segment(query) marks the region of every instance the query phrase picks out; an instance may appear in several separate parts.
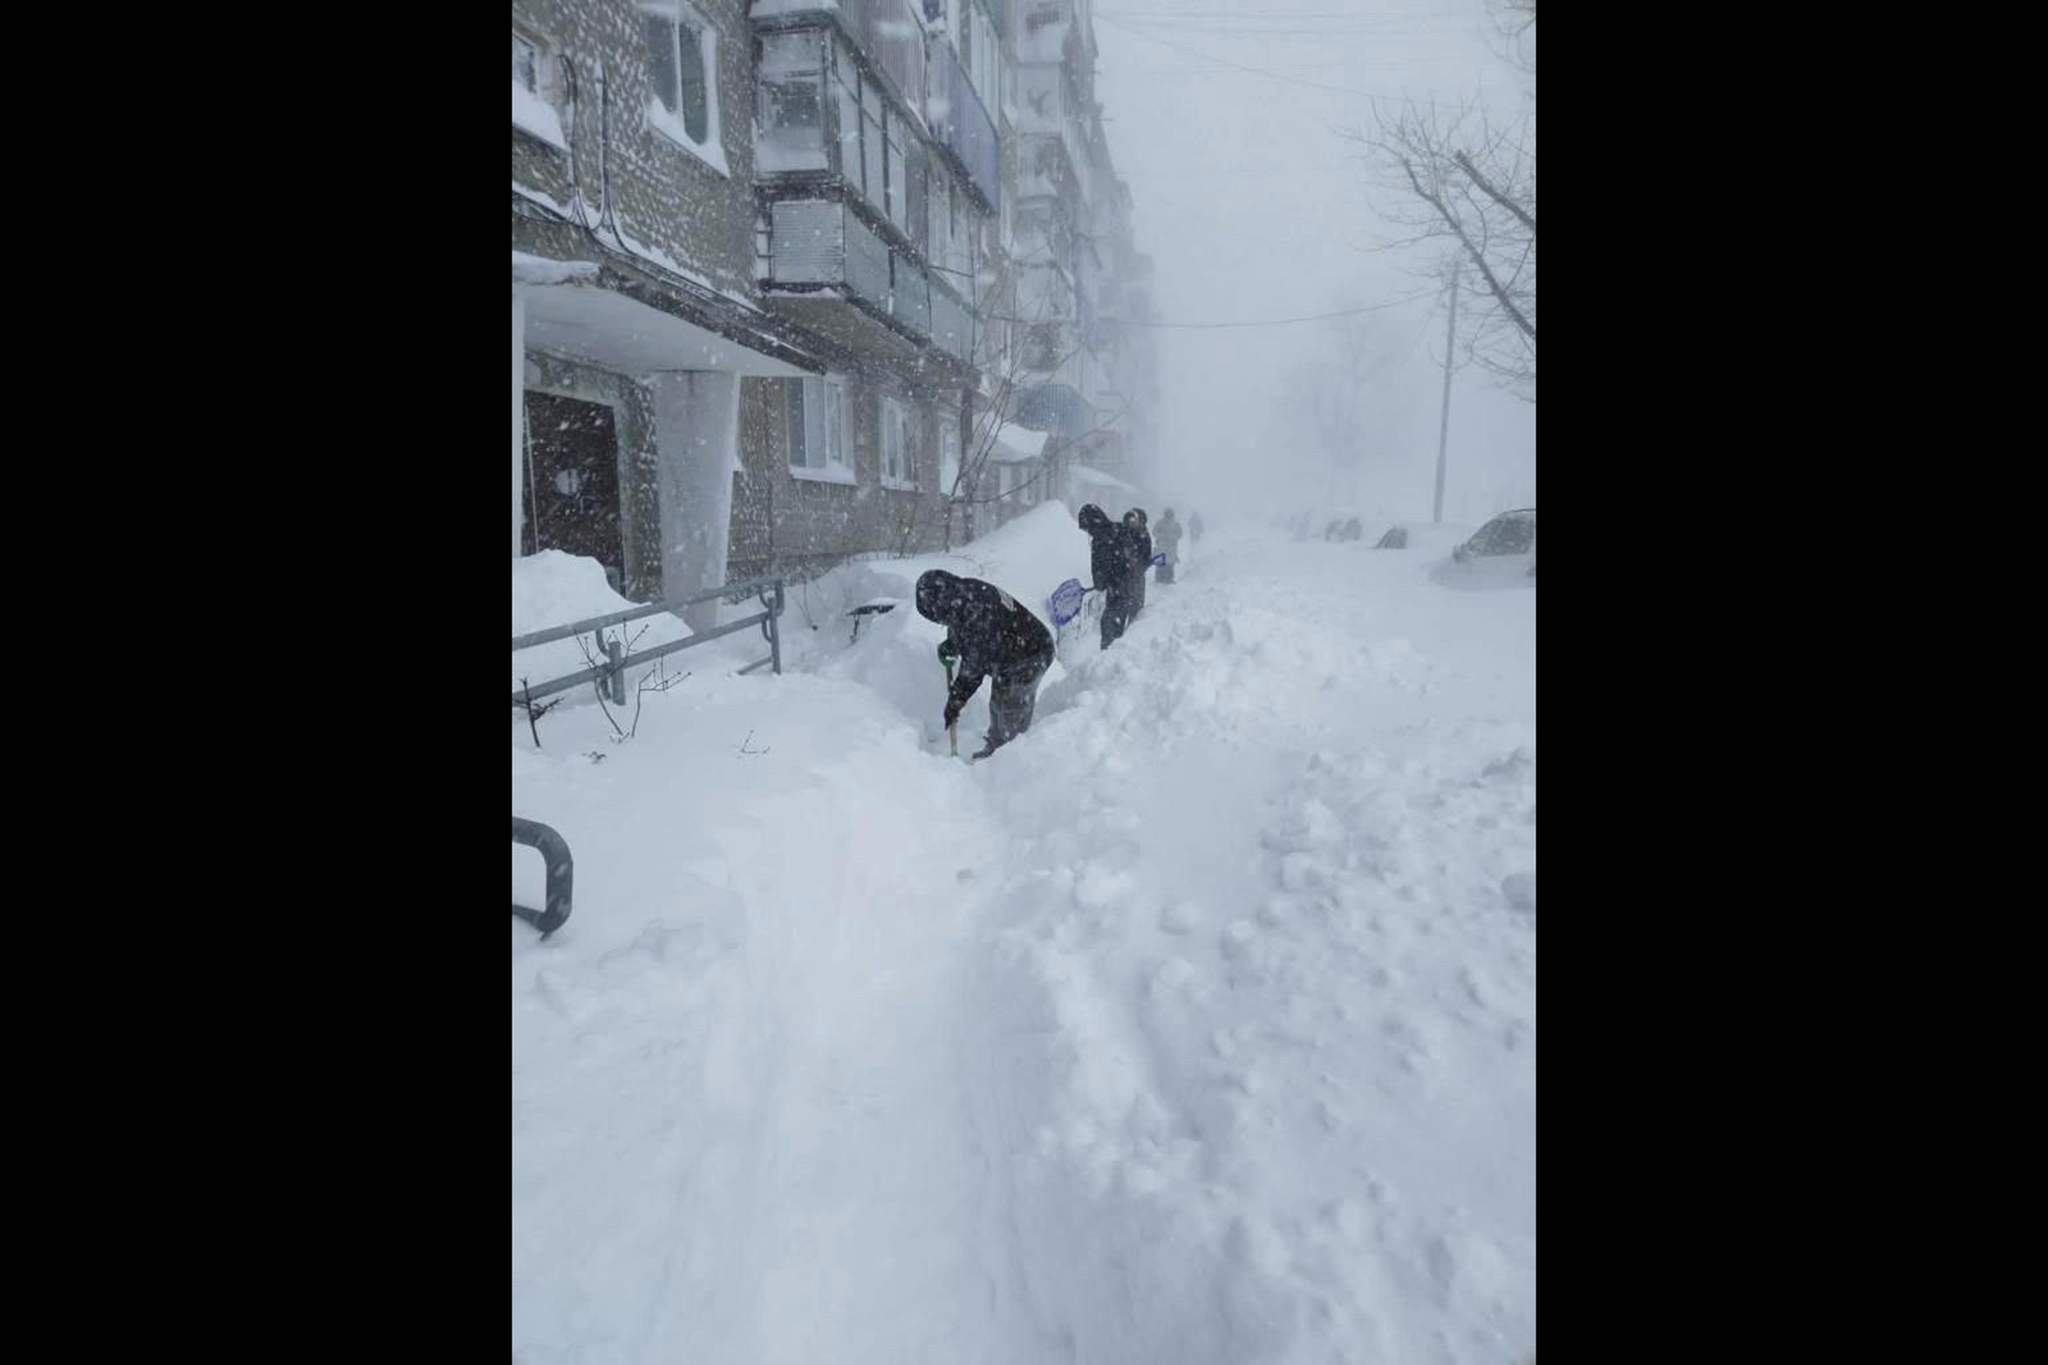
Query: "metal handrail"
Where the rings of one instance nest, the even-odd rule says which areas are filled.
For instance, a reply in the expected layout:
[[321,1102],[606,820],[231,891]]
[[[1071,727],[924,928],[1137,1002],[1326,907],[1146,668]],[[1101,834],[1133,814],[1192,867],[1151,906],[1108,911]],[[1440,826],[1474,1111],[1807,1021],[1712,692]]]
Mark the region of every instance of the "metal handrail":
[[748,674],[766,663],[779,675],[782,670],[778,620],[786,604],[783,578],[776,575],[730,583],[682,600],[648,604],[512,638],[513,652],[653,615],[704,601],[758,595],[764,609],[739,620],[631,654],[621,653],[618,642],[598,640],[600,650],[609,655],[607,661],[576,673],[525,688],[511,696],[514,707],[600,679],[610,679],[614,703],[624,703],[624,675],[629,668],[758,625],[770,646],[770,655],[739,670]]
[[511,652],[551,642],[615,624],[621,624],[662,612],[673,612],[679,608],[714,599],[729,598],[736,600],[771,585],[779,588],[784,580],[779,577],[766,576],[730,584],[683,599],[642,605],[561,626],[549,628],[512,638]]
[[512,843],[536,848],[543,856],[546,866],[546,886],[545,909],[539,912],[513,902],[511,913],[535,926],[544,941],[570,917],[573,875],[573,862],[567,843],[557,831],[544,824],[514,816],[512,820]]

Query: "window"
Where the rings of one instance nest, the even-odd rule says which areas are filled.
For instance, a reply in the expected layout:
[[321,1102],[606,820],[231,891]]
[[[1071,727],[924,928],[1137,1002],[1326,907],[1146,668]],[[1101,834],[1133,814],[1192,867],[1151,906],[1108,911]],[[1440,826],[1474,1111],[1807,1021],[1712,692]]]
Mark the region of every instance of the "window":
[[1000,92],[998,88],[999,65],[994,26],[973,0],[962,0],[965,13],[962,29],[962,64],[966,69],[975,92],[989,111],[996,111],[1000,106]]
[[814,31],[766,34],[761,37],[762,55],[757,71],[758,128],[757,167],[766,172],[825,169],[827,164],[823,136],[823,76],[824,58],[823,33]]
[[839,173],[868,204],[922,246],[927,232],[925,201],[926,157],[914,129],[907,127],[885,97],[879,83],[861,76],[847,48],[840,46],[834,85],[839,107]]
[[909,177],[903,168],[903,120],[889,118],[889,221],[902,228],[909,219],[909,209],[905,197],[909,192]]
[[562,151],[568,150],[557,109],[550,99],[546,52],[537,40],[515,30],[512,34],[512,68],[511,99],[513,127]]
[[791,470],[852,483],[851,465],[844,439],[844,392],[842,384],[827,379],[807,378],[782,380],[786,439]]
[[950,496],[959,477],[961,458],[960,433],[957,419],[942,418],[939,425],[939,445],[941,465],[940,476],[940,492],[942,496]]
[[849,51],[842,42],[838,48],[833,66],[833,89],[838,108],[838,158],[836,169],[849,184],[858,189],[862,183],[861,118],[859,91],[859,75]]
[[512,78],[514,83],[532,93],[538,93],[538,51],[535,44],[517,33],[512,33]]
[[724,173],[726,169],[720,144],[716,81],[717,32],[687,0],[642,0],[640,11],[652,98],[647,108],[649,124]]
[[908,137],[908,143],[903,161],[907,168],[907,195],[905,215],[898,223],[921,250],[927,246],[928,216],[927,198],[928,190],[928,159],[923,145],[912,132]]
[[864,79],[861,84],[863,179],[865,197],[874,206],[886,210],[885,191],[886,180],[884,168],[885,144],[883,127],[884,105],[879,88],[873,83]]
[[978,232],[979,217],[964,193],[956,187],[951,197],[950,214],[951,253],[947,265],[954,271],[962,289],[969,290],[973,285],[972,273],[974,269],[973,255],[975,238]]
[[1528,553],[1533,546],[1535,525],[1533,516],[1512,514],[1498,519],[1488,528],[1492,533],[1489,543],[1480,548],[1480,553],[1496,555],[1514,555]]
[[958,224],[950,181],[935,158],[930,167],[928,218],[929,226],[927,257],[954,291],[971,296],[973,281],[964,277],[965,269],[961,262],[964,244],[958,237]]
[[884,397],[881,404],[882,448],[882,476],[884,484],[908,489],[912,486],[914,474],[911,415],[906,406],[897,400]]

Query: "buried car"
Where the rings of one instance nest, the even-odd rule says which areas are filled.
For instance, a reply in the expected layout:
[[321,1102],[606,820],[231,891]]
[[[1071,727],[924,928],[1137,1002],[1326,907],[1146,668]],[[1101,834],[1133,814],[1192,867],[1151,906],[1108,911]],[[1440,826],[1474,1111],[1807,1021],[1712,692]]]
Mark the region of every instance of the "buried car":
[[1462,563],[1484,558],[1527,556],[1529,571],[1533,575],[1536,550],[1536,510],[1532,508],[1505,512],[1488,521],[1469,539],[1453,550],[1454,559]]

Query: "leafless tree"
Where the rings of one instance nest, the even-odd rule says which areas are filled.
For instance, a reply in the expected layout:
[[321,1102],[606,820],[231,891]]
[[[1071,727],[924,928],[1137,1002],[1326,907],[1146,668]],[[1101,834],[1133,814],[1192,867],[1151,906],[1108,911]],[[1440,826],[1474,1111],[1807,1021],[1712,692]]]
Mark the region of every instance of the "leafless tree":
[[1325,475],[1324,501],[1331,508],[1345,502],[1357,491],[1357,475],[1375,451],[1383,451],[1388,444],[1386,396],[1413,342],[1377,317],[1357,316],[1326,323],[1329,341],[1318,347],[1313,357],[1294,366],[1285,377],[1286,410],[1294,416],[1298,437],[1319,456]]
[[1497,0],[1494,10],[1498,30],[1529,77],[1530,98],[1522,112],[1504,121],[1473,100],[1451,111],[1433,103],[1375,107],[1373,125],[1344,135],[1367,150],[1380,190],[1380,215],[1400,231],[1389,247],[1437,247],[1429,269],[1446,274],[1454,263],[1472,324],[1459,339],[1466,356],[1514,392],[1534,402],[1536,382],[1536,123],[1534,105],[1534,0]]

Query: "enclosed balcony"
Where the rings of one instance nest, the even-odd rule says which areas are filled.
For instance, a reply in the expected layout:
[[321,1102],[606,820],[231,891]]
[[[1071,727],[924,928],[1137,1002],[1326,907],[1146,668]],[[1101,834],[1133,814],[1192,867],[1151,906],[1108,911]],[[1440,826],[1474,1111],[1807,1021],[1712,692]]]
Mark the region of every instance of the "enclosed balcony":
[[913,0],[753,0],[748,14],[763,31],[829,18],[835,19],[861,53],[892,84],[892,94],[910,108],[922,111],[926,97],[924,37],[922,27],[912,9]]
[[780,310],[844,335],[847,329],[834,324],[832,310],[848,302],[910,344],[935,347],[965,364],[972,359],[973,315],[944,283],[935,283],[914,256],[894,248],[845,199],[783,199],[769,203],[762,286]]

